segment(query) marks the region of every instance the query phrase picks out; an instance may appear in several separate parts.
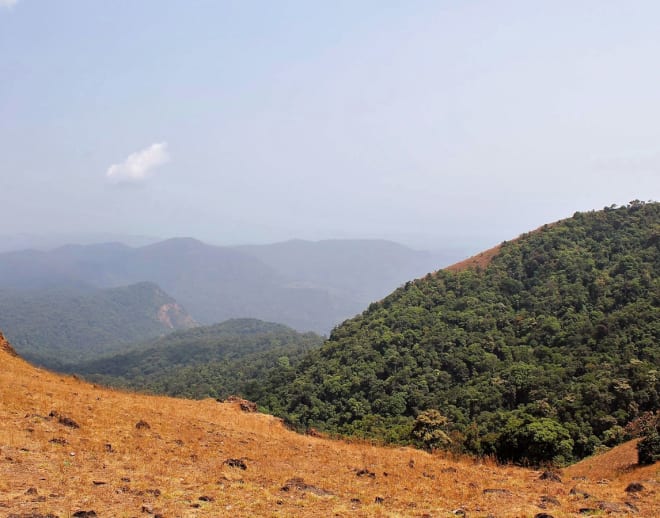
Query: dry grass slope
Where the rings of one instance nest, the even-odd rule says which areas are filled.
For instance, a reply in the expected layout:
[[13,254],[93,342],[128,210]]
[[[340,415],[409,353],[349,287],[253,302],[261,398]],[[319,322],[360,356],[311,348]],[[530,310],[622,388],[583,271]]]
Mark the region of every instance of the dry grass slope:
[[[636,516],[660,516],[657,465],[639,469],[632,466],[636,455],[632,444],[565,470],[562,482],[539,480],[541,472],[469,459],[454,459],[405,448],[386,448],[299,435],[286,430],[278,419],[266,415],[242,412],[237,404],[182,400],[131,394],[106,389],[34,368],[12,353],[0,337],[0,515],[71,517],[75,512],[94,510],[99,517],[288,516],[292,517],[319,516],[443,517],[461,515],[461,509],[467,516],[530,517],[543,512],[555,517],[576,516],[584,507],[615,515],[637,512]],[[642,483],[644,490],[630,495],[623,490],[633,481]],[[574,485],[591,496],[570,493]],[[149,427],[135,428],[139,420],[148,423]]]
[[468,269],[484,269],[500,251],[501,245],[497,245],[497,246],[482,252],[476,255],[454,264],[445,268],[445,270],[453,272],[459,272]]

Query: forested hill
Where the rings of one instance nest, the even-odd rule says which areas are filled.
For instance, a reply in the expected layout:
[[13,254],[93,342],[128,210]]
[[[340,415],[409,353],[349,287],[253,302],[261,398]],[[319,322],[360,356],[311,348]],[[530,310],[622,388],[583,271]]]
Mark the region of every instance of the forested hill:
[[488,265],[455,271],[443,270],[407,284],[381,301],[370,305],[367,311],[336,328],[322,348],[310,354],[285,384],[264,390],[262,403],[301,426],[357,435],[381,436],[394,441],[416,440],[426,446],[443,445],[451,437],[453,447],[477,453],[497,453],[500,458],[565,461],[588,455],[602,444],[610,445],[622,440],[625,425],[644,412],[660,409],[660,204],[636,202],[624,207],[580,214],[504,243]]
[[0,288],[0,326],[22,356],[31,361],[54,368],[61,366],[62,362],[79,361],[118,351],[136,341],[161,336],[174,330],[193,327],[197,324],[177,302],[157,285],[149,282],[143,282],[118,288],[100,289],[87,286],[57,287],[23,291]]
[[320,347],[324,338],[314,333],[300,333],[284,325],[252,319],[233,319],[216,325],[196,328],[175,332],[161,338],[134,345],[131,351],[83,363],[67,365],[64,370],[83,375],[91,380],[111,385],[164,394],[194,398],[212,397],[223,398],[236,393],[256,399],[265,380],[275,383],[294,368],[308,351]]

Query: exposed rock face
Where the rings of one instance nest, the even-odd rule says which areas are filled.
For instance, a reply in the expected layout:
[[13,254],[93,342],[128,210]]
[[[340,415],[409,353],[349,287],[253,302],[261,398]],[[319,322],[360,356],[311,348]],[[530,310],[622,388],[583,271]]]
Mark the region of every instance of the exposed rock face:
[[179,329],[183,328],[185,329],[197,326],[198,325],[192,317],[186,313],[184,309],[177,303],[168,303],[161,306],[158,311],[157,316],[158,321],[159,321],[171,329]]
[[19,356],[13,348],[5,338],[1,331],[0,334],[0,350],[4,351],[12,356]]

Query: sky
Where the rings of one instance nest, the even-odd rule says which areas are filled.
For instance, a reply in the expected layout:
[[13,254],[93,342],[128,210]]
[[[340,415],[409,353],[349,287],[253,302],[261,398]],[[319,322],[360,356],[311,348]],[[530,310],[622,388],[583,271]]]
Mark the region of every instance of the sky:
[[102,233],[165,237],[190,236],[218,244],[264,243],[289,239],[386,238],[424,249],[462,246],[475,251],[576,212],[639,200],[660,200],[660,3],[653,1],[435,1],[341,0],[326,1],[118,0],[0,0],[0,199],[4,215],[0,220],[0,235]]

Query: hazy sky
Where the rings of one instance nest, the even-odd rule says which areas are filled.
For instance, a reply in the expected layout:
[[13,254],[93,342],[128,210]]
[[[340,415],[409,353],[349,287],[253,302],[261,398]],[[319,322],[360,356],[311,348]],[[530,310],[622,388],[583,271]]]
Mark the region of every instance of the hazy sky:
[[424,248],[461,243],[493,244],[577,211],[660,197],[660,3],[656,1],[414,1],[28,0],[0,0],[0,234],[100,232],[161,236],[188,235],[219,243],[267,242],[291,238],[386,237]]

